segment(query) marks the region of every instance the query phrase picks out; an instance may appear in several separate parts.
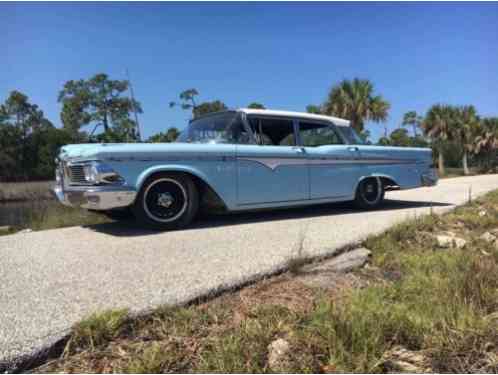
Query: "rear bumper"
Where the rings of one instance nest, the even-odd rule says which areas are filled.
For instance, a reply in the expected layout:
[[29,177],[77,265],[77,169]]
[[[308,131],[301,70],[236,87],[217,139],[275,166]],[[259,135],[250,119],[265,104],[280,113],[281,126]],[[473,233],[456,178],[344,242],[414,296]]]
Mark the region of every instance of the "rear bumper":
[[422,186],[433,186],[437,185],[438,180],[438,176],[436,170],[434,169],[429,169],[431,170],[426,173],[423,173],[421,176],[421,182]]
[[136,195],[136,191],[132,188],[125,186],[84,186],[64,187],[60,185],[55,185],[53,191],[58,200],[63,204],[67,206],[96,210],[107,210],[129,206],[134,202]]

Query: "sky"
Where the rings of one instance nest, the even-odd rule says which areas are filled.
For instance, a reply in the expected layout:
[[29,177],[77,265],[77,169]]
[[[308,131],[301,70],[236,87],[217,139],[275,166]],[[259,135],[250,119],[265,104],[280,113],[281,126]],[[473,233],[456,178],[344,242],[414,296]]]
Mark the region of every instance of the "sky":
[[[184,89],[197,88],[200,101],[222,100],[231,108],[243,107],[256,100],[271,109],[304,111],[307,104],[322,104],[332,86],[343,79],[366,78],[374,84],[375,92],[392,103],[387,126],[390,131],[398,127],[405,112],[412,110],[424,114],[431,105],[439,102],[458,105],[473,104],[482,116],[498,116],[498,3],[307,3],[0,3],[0,102],[4,101],[12,89],[26,94],[56,126],[61,126],[58,94],[67,80],[88,78],[103,71],[113,79],[126,79],[126,67],[130,73],[136,99],[141,102],[144,112],[140,117],[142,132],[147,137],[172,126],[184,129],[190,116],[189,112],[168,106]],[[383,125],[369,123],[367,127],[375,140],[385,131]]]

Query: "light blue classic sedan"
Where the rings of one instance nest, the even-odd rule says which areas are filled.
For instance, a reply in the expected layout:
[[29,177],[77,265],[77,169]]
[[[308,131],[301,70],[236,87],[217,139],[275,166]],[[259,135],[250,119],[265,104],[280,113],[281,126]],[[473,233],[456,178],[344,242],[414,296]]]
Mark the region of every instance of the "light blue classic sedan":
[[354,201],[357,206],[364,209],[376,208],[382,204],[385,191],[395,189],[405,189],[436,185],[437,175],[433,167],[431,150],[423,148],[384,147],[365,145],[346,120],[322,115],[284,111],[241,109],[211,114],[192,120],[176,143],[158,144],[85,144],[64,146],[60,152],[54,191],[63,204],[101,211],[113,215],[130,210],[139,222],[153,228],[168,229],[184,227],[192,221],[200,207],[213,208],[235,211],[306,205],[342,201]]

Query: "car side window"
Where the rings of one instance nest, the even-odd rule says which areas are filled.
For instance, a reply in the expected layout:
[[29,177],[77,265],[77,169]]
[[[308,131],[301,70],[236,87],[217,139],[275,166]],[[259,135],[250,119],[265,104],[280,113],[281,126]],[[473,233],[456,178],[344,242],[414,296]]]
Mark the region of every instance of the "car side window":
[[240,117],[237,117],[234,121],[230,126],[230,130],[231,136],[233,143],[240,144],[252,144],[254,143],[252,138],[250,134],[246,129],[244,126]]
[[343,142],[335,130],[332,125],[323,124],[319,123],[307,122],[299,122],[299,132],[301,141],[303,146],[308,147],[315,147],[325,145],[332,145],[343,144]]
[[255,136],[257,144],[263,145],[286,146],[292,146],[296,145],[293,122],[292,120],[285,119],[267,118],[250,116],[248,119],[252,131]]

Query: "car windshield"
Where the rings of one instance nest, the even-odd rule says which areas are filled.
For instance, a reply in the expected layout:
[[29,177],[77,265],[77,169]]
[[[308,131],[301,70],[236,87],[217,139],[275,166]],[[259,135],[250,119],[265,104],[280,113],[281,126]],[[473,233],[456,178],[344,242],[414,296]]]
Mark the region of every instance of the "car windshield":
[[338,129],[349,144],[356,144],[361,145],[365,144],[365,142],[356,132],[352,127],[348,126],[336,126],[336,129]]
[[210,115],[201,118],[192,120],[187,128],[182,132],[176,142],[199,143],[237,143],[238,138],[241,126],[241,122],[237,112],[225,112],[217,114]]

